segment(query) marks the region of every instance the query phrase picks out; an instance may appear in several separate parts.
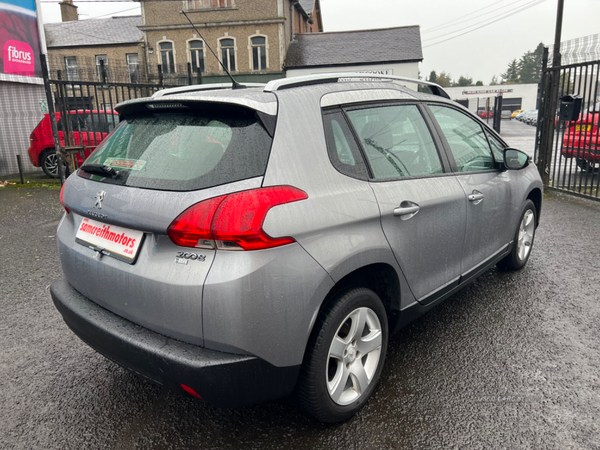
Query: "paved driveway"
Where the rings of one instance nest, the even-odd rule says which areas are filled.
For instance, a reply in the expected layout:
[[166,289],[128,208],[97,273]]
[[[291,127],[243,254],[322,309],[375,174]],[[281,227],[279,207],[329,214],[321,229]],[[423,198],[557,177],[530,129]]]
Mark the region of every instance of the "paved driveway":
[[547,448],[600,449],[600,257],[600,204],[554,193],[546,195],[542,220],[529,264],[522,272],[506,274],[493,270],[391,339],[389,356],[377,393],[361,413],[346,423],[328,427],[307,419],[288,399],[238,410],[222,410],[167,392],[96,354],[70,332],[51,303],[48,286],[61,275],[53,237],[61,212],[57,190],[0,188],[0,449],[64,449],[293,448],[312,449],[431,448],[486,449]]

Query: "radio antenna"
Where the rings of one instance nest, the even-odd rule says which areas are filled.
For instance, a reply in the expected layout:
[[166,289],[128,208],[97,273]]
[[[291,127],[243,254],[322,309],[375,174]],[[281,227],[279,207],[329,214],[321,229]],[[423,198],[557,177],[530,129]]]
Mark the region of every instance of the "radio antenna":
[[189,18],[185,11],[180,11],[186,18],[190,24],[204,42],[210,51],[215,57],[229,77],[232,82],[232,89],[246,88],[244,86],[235,81],[235,80],[229,71],[223,63],[218,57],[201,34],[196,27]]

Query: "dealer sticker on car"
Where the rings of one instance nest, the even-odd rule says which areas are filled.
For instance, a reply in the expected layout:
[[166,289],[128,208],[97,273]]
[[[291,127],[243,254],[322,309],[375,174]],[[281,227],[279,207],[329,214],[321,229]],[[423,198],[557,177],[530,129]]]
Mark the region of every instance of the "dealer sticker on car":
[[76,242],[92,249],[103,255],[107,255],[131,264],[135,262],[140,247],[144,236],[143,232],[122,227],[107,224],[87,218],[83,218],[76,235]]

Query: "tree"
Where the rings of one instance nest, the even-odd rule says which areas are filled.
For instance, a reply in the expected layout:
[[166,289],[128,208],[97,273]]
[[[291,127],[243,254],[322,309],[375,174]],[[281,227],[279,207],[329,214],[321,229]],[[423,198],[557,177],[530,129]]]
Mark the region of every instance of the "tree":
[[432,71],[431,72],[428,81],[433,83],[437,83],[437,75],[435,70],[434,70]]
[[490,83],[490,85],[497,85],[499,84],[498,79],[496,75],[494,75],[491,80]]
[[515,84],[519,83],[519,64],[516,59],[512,59],[514,60],[510,63],[506,72],[500,75],[503,80],[503,84]]
[[437,76],[437,84],[438,84],[442,87],[449,87],[452,85],[452,81],[451,76],[450,74],[445,72],[441,72],[439,76]]
[[524,54],[520,61],[520,66],[519,81],[522,83],[538,83],[541,79],[544,48],[543,43],[539,43],[534,52],[528,52]]
[[475,86],[483,86],[483,81],[478,80],[475,84]]
[[463,87],[468,86],[472,86],[473,84],[473,79],[471,78],[467,78],[461,75],[459,78],[457,83],[455,83],[456,86],[460,86]]

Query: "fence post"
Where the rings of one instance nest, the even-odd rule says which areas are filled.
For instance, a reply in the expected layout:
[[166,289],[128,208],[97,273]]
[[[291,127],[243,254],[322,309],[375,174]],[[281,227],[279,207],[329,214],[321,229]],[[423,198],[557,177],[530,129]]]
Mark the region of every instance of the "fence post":
[[190,62],[187,62],[187,67],[188,81],[188,85],[192,85],[192,67]]
[[163,87],[164,87],[163,78],[162,64],[158,64],[158,69],[159,81],[159,85]]
[[202,68],[198,67],[197,76],[197,84],[202,84],[202,78],[201,69]]
[[[55,112],[55,107],[51,87],[49,80],[49,76],[47,62],[45,54],[41,54],[40,57],[44,86],[46,92],[46,96],[49,116],[50,118],[55,147],[55,151],[58,159],[58,172],[61,184],[62,185],[65,179],[65,174],[63,168],[62,158],[60,154],[60,142],[59,138]],[[60,70],[58,75],[60,79]]]

